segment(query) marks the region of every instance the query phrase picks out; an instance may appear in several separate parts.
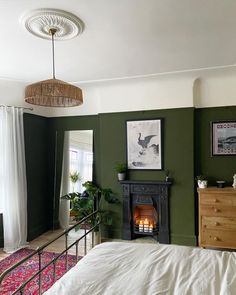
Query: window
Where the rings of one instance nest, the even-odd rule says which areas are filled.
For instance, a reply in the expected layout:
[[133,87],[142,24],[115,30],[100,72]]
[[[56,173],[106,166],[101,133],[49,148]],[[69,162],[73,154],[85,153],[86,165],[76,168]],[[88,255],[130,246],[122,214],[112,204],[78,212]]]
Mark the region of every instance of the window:
[[83,192],[84,188],[83,188],[82,184],[87,181],[92,181],[92,171],[93,157],[93,153],[83,148],[76,147],[71,145],[70,150],[70,158],[69,171],[71,172],[75,172],[75,171],[79,172],[81,179],[81,180],[74,184],[70,181],[70,191]]

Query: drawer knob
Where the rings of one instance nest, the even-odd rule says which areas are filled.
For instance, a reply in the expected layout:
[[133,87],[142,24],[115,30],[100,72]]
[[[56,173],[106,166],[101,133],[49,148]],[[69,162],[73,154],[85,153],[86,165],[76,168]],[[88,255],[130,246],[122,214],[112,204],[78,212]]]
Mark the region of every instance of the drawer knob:
[[218,226],[219,224],[219,222],[215,222],[215,226]]
[[217,203],[219,201],[216,199],[214,199],[214,202]]
[[218,213],[216,212],[220,212],[220,210],[216,208],[215,207],[214,212]]
[[214,237],[215,242],[216,241],[219,241],[219,238],[218,237]]

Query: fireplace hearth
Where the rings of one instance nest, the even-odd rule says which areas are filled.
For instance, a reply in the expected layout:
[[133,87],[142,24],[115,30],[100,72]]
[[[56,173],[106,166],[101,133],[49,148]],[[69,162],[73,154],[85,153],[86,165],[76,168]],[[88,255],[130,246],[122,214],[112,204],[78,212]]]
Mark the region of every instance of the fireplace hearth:
[[123,239],[130,240],[143,236],[152,236],[161,243],[170,243],[169,232],[170,234],[169,223],[169,188],[172,182],[160,181],[120,181],[123,189]]

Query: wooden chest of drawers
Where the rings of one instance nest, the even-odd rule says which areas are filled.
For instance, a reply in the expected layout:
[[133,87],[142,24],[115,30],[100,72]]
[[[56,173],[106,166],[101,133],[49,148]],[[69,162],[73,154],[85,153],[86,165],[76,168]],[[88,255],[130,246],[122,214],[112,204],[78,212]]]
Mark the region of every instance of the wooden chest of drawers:
[[204,189],[198,189],[199,201],[199,246],[204,247],[225,248],[229,248],[236,249],[236,189],[230,187],[222,188],[218,188],[211,187]]

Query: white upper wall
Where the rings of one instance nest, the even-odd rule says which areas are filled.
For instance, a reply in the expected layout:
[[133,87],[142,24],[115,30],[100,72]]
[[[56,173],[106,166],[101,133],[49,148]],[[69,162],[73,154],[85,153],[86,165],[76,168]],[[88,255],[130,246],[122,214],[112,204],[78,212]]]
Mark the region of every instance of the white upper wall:
[[162,109],[167,108],[172,108],[189,107],[193,106],[192,97],[192,92],[193,80],[190,78],[170,77],[172,78],[162,77],[149,77],[151,78],[135,79],[131,79],[123,81],[112,82],[101,85],[98,88],[100,100],[100,105],[98,111],[100,113],[129,111],[140,110]]
[[195,107],[200,108],[206,107],[231,106],[236,105],[236,73],[230,72],[226,74],[222,73],[216,73],[206,78],[203,77],[195,80],[193,91],[194,103]]
[[65,108],[38,107],[24,103],[24,93],[25,83],[16,81],[0,80],[0,104],[18,106],[34,107],[32,113],[48,117],[92,115],[100,113],[119,112],[143,110],[162,109],[189,107],[204,107],[227,106],[236,105],[236,70],[232,68],[213,71],[202,71],[187,73],[146,77],[146,78],[127,79],[80,85],[83,91],[84,99],[83,105],[78,107]]

